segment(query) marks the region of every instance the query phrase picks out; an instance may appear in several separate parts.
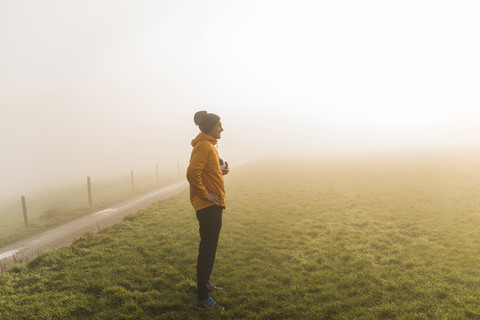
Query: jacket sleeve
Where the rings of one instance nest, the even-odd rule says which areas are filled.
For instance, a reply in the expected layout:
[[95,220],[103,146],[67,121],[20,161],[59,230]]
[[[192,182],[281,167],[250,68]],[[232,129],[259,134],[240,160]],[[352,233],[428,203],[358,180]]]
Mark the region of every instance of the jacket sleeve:
[[187,179],[194,194],[198,196],[203,199],[207,199],[209,194],[202,182],[201,178],[203,169],[205,168],[208,157],[209,152],[209,148],[203,144],[193,151],[187,171]]

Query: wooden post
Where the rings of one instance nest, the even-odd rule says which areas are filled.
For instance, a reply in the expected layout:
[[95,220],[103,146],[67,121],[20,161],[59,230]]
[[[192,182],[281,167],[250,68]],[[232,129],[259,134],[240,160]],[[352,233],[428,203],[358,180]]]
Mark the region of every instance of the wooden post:
[[25,226],[28,226],[29,224],[28,222],[27,211],[25,198],[23,195],[21,198],[23,210],[23,213]]
[[88,176],[87,179],[87,186],[88,194],[89,206],[92,207],[92,200],[91,187],[91,183],[90,176]]
[[131,177],[132,191],[133,192],[135,191],[134,184],[134,177],[133,170],[131,170]]
[[156,178],[157,184],[159,181],[159,174],[158,163],[156,163]]

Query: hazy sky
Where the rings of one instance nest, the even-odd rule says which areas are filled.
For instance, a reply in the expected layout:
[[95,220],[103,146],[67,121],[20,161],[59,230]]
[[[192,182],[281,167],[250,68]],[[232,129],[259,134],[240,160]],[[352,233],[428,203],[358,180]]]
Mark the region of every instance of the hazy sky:
[[0,194],[13,194],[29,186],[43,185],[57,179],[83,179],[88,175],[146,170],[158,163],[175,171],[177,162],[187,166],[191,142],[198,130],[193,123],[193,113],[202,109],[221,115],[225,131],[218,149],[231,164],[266,154],[331,153],[350,151],[425,149],[456,146],[480,147],[480,3],[476,1],[244,1],[214,0],[170,1],[0,0],[0,148]]

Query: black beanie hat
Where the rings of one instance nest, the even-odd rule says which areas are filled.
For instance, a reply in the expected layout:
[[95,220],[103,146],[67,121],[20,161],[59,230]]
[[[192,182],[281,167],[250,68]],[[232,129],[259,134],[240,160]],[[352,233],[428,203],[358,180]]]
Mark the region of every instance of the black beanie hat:
[[208,134],[214,127],[216,124],[220,119],[221,118],[217,115],[212,113],[208,113],[205,111],[198,111],[194,116],[194,121],[196,125],[200,128],[201,132]]

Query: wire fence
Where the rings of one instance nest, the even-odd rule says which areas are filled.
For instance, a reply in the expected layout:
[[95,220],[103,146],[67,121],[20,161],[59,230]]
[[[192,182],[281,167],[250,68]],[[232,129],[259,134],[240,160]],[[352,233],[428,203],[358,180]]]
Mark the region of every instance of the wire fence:
[[125,173],[113,178],[97,178],[93,176],[87,176],[83,182],[76,184],[62,186],[50,189],[40,190],[35,193],[21,195],[20,199],[11,199],[0,206],[0,247],[4,245],[34,233],[101,209],[118,202],[169,184],[183,178],[182,167],[179,162],[174,168],[164,168],[160,170],[157,162],[154,170],[135,171],[130,169],[129,174]]

